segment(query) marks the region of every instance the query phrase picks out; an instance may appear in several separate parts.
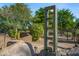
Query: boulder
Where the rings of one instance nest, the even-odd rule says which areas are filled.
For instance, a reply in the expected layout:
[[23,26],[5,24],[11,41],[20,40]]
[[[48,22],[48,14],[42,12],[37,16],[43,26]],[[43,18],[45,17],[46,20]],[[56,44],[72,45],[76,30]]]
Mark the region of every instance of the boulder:
[[69,56],[79,56],[79,47],[75,47],[71,49],[68,53]]
[[7,47],[0,51],[0,55],[3,56],[31,56],[32,54],[30,49],[28,45],[28,43],[27,45],[24,41],[20,41],[20,39],[18,42],[12,45]]

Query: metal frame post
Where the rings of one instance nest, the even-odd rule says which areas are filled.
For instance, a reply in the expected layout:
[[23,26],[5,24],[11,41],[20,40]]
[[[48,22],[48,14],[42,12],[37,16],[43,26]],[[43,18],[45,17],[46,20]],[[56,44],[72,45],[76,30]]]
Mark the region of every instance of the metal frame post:
[[[54,11],[54,36],[53,43],[54,41],[53,48],[53,52],[51,53],[55,53],[56,56],[57,54],[57,49],[58,37],[57,39],[58,35],[57,36],[58,32],[58,29],[57,31],[58,27],[58,24],[57,21],[58,23],[57,18],[57,9],[55,5],[53,6],[49,6],[45,8],[45,22],[44,26],[45,24],[44,29],[44,36],[45,34],[44,43],[45,54],[46,56],[47,43],[48,38],[47,37],[47,19],[48,21],[47,14],[48,10],[49,10],[53,9]],[[53,24],[53,23],[52,22],[52,24]]]
[[54,10],[55,14],[54,12],[55,15],[54,20],[55,25],[54,23],[54,33],[55,31],[54,36],[54,50],[56,56],[57,54],[57,49],[58,37],[58,29],[57,31],[58,27],[57,14],[57,9],[55,5]]
[[44,43],[45,55],[47,55],[47,10],[45,10],[45,18],[44,23],[45,21],[44,26]]

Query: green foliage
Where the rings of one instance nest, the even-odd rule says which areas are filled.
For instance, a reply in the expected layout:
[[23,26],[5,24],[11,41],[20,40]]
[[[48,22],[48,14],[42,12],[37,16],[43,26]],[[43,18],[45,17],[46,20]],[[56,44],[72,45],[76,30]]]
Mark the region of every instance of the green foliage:
[[[30,20],[31,16],[31,12],[27,5],[26,5],[22,3],[17,3],[9,6],[5,6],[1,8],[0,9],[0,29],[7,31],[10,36],[14,37],[15,34],[14,34],[17,28],[17,32],[19,32],[21,30],[27,29],[23,27],[27,27],[27,20]],[[17,36],[17,35],[16,34],[16,36]]]
[[79,29],[79,19],[76,19],[75,24],[76,29]]
[[74,18],[73,13],[68,9],[61,9],[63,10],[58,10],[58,21],[59,29],[64,30],[69,30],[73,28],[74,24],[73,20]]
[[44,21],[45,14],[44,11],[45,13],[44,8],[41,8],[37,10],[35,14],[35,18],[38,18],[34,20],[37,22],[38,23],[43,23]]
[[43,27],[41,24],[33,24],[31,28],[30,27],[31,36],[32,34],[32,39],[33,41],[37,41],[43,34],[43,30],[44,32]]
[[18,21],[24,22],[25,20],[29,20],[31,16],[31,12],[27,5],[26,5],[22,3],[17,3],[15,4],[10,6],[10,8],[9,8],[12,13],[13,16],[11,17],[13,17],[17,20],[16,21],[20,20]]
[[[58,10],[57,14],[58,12],[58,26],[59,30],[71,30],[74,26],[74,22],[73,21],[74,17],[72,12],[68,9],[61,9],[63,10]],[[35,16],[35,18],[38,18],[33,20],[38,23],[43,23],[45,19],[44,20],[45,14],[44,8],[41,8],[37,10]],[[52,16],[53,16],[53,15],[52,14]],[[51,17],[51,16],[50,15],[50,17]]]
[[[27,5],[26,5],[22,3],[17,3],[9,6],[5,6],[1,8],[0,9],[0,30],[7,31],[10,36],[13,37],[16,35],[17,37],[16,33],[22,30],[22,31],[27,30],[27,24],[29,27],[28,23],[30,20],[31,18],[32,20],[31,12]],[[44,30],[43,27],[44,22],[45,18],[44,20],[45,15],[44,12],[45,14],[44,8],[41,8],[37,10],[34,17],[33,18],[32,22],[33,21],[32,27],[31,25],[30,30],[33,40],[35,41],[39,39],[43,33]],[[58,10],[58,24],[59,30],[69,30],[73,29],[75,23],[73,21],[74,17],[72,12],[70,10],[66,9],[61,9],[63,10]],[[79,24],[78,22],[77,25]],[[16,30],[17,28],[17,32]]]
[[16,31],[12,29],[10,29],[8,33],[10,37],[15,38],[15,35]]

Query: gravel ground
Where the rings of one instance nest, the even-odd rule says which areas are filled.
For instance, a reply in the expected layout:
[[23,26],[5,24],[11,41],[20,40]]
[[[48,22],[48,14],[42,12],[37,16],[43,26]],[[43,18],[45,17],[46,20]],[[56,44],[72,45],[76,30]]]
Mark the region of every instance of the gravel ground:
[[[28,37],[23,37],[22,40],[24,40],[26,42],[30,42],[32,45],[34,50],[35,50],[34,47],[38,47],[37,48],[36,52],[39,53],[40,53],[40,51],[44,49],[44,40],[45,39],[41,38],[36,42],[32,42],[32,37],[30,36],[26,36]],[[60,43],[59,41],[58,46],[58,50],[59,54],[57,55],[66,55],[67,52],[68,54],[69,49],[73,48],[74,44],[68,43]]]
[[[44,40],[45,39],[41,38],[36,42],[32,42],[32,38],[29,34],[29,36],[24,37],[19,40],[24,40],[22,41],[30,43],[33,47],[33,49],[36,53],[40,53],[40,51],[44,49]],[[73,53],[74,55],[74,53],[76,49],[76,48],[73,48],[74,44],[68,43],[60,43],[59,41],[58,46],[58,51],[59,55],[66,55],[66,53],[68,53],[69,52],[69,53],[69,55],[73,55],[71,54],[72,51],[73,51]],[[0,47],[2,47],[2,45],[4,42],[3,38],[4,40],[4,36],[0,34],[0,40],[1,44],[0,42]],[[7,36],[6,39],[7,41],[11,39],[11,38]],[[77,48],[77,51],[75,52],[78,52],[79,50],[78,46]],[[70,53],[68,49],[72,49],[70,50],[71,51]]]

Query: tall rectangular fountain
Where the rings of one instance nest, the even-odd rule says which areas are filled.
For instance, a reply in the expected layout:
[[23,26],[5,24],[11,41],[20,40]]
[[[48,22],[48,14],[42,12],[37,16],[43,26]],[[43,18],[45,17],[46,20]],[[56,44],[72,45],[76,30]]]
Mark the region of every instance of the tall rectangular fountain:
[[57,43],[58,39],[57,32],[58,32],[57,27],[57,13],[56,6],[55,5],[51,6],[45,7],[45,18],[44,31],[44,37],[45,35],[44,43],[45,55],[48,55],[48,51],[50,46],[52,49],[52,54],[53,52],[56,56],[57,54],[56,55],[57,49]]

